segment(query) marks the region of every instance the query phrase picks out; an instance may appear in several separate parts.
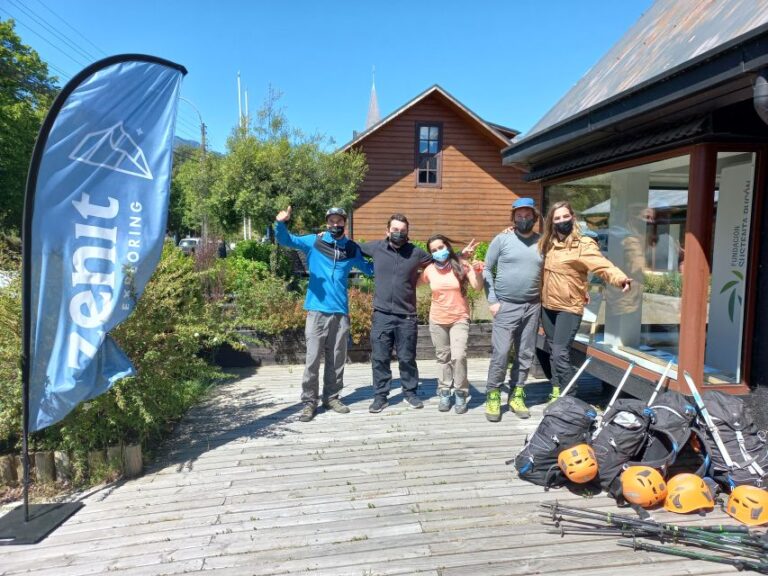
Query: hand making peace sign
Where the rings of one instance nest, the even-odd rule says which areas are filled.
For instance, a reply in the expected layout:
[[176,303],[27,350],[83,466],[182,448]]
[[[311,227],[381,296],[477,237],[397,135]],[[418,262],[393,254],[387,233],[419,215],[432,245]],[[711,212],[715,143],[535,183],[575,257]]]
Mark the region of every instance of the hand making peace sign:
[[480,243],[475,241],[474,237],[462,250],[460,254],[461,258],[471,258],[474,254],[476,248]]

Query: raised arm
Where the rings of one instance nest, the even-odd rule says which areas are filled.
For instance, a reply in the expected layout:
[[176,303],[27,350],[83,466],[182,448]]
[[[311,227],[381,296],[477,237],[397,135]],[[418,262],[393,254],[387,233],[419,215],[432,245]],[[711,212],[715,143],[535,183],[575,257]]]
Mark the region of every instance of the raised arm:
[[478,291],[483,289],[483,282],[481,278],[477,273],[474,267],[472,262],[466,262],[467,270],[467,278],[471,287]]
[[594,240],[590,239],[586,240],[582,239],[580,249],[580,262],[586,267],[588,271],[597,275],[607,283],[620,288],[625,292],[631,288],[631,280],[621,269],[616,266],[600,252],[598,245]]
[[300,250],[308,254],[314,242],[314,236],[297,236],[290,233],[287,228],[286,223],[290,218],[292,210],[290,206],[286,209],[279,212],[276,217],[275,238],[280,245]]
[[363,256],[370,258],[374,258],[374,246],[372,242],[359,242],[358,245],[359,246]]
[[371,277],[374,275],[374,263],[365,259],[363,255],[362,249],[359,249],[352,263],[353,267],[357,268],[361,272],[366,276]]

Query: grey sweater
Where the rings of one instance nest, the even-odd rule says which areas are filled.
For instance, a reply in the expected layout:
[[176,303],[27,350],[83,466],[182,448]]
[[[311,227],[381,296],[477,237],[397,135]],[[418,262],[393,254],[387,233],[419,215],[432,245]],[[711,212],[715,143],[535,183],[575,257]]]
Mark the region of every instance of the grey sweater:
[[489,304],[505,301],[514,303],[539,302],[542,267],[543,261],[538,249],[539,234],[533,234],[528,238],[523,238],[515,232],[503,232],[493,239],[487,251],[483,276],[486,295]]

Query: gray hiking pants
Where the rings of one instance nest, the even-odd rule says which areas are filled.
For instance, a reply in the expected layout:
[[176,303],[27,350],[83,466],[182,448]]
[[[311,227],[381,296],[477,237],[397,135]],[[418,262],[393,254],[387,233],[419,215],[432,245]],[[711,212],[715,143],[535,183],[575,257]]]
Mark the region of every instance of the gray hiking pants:
[[492,350],[486,386],[486,390],[498,389],[504,382],[509,362],[510,349],[514,347],[515,355],[510,376],[510,384],[516,386],[524,386],[535,355],[535,346],[540,314],[540,303],[514,303],[501,301],[499,309],[493,320],[492,333]]
[[453,386],[453,389],[467,393],[469,389],[469,385],[467,377],[467,356],[466,352],[469,329],[469,323],[466,319],[445,325],[435,323],[430,320],[429,326],[431,337],[435,350],[438,367],[438,391],[449,392]]
[[337,313],[333,314],[314,311],[308,311],[305,327],[306,351],[306,362],[302,382],[301,402],[317,405],[319,390],[319,368],[322,361],[324,365],[323,390],[322,398],[325,402],[338,396],[343,386],[343,377],[347,353],[347,348],[350,324],[348,315]]

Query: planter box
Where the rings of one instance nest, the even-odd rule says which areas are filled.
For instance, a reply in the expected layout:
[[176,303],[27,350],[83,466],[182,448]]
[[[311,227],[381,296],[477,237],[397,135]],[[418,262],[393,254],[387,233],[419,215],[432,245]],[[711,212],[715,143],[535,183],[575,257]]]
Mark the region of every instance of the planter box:
[[[255,331],[239,330],[246,348],[246,352],[237,351],[228,346],[223,346],[211,351],[211,359],[220,366],[227,368],[287,364],[304,364],[306,349],[303,329],[268,337],[262,336],[257,344],[253,342],[257,337]],[[492,324],[488,322],[470,324],[467,354],[468,358],[489,358],[491,351],[491,342]],[[434,360],[435,356],[428,325],[418,325],[417,360]],[[370,340],[367,338],[359,344],[350,343],[348,350],[348,362],[369,362],[371,357]],[[536,378],[546,378],[537,356],[531,368],[530,376]]]
[[[239,331],[248,352],[239,352],[225,345],[212,352],[213,361],[223,367],[235,367],[286,364],[304,364],[306,348],[303,330],[285,332],[277,336],[259,337],[256,344],[257,335],[254,331]],[[491,323],[486,323],[471,324],[467,353],[469,357],[486,357],[490,355],[491,341]],[[434,348],[431,341],[428,325],[418,325],[417,358],[418,360],[434,359]],[[370,362],[371,352],[370,342],[367,338],[359,344],[349,343],[348,356],[350,362]]]

